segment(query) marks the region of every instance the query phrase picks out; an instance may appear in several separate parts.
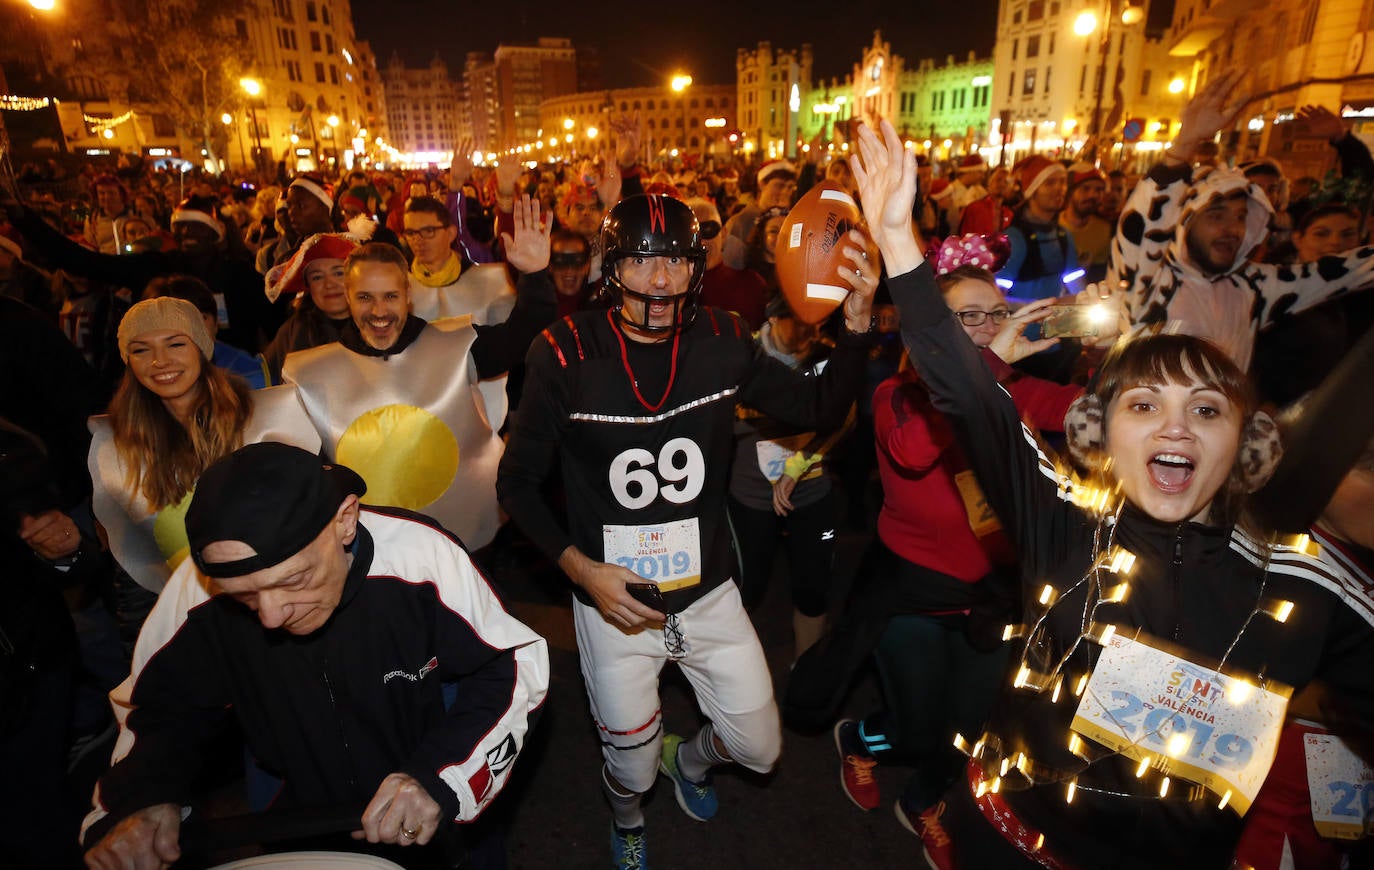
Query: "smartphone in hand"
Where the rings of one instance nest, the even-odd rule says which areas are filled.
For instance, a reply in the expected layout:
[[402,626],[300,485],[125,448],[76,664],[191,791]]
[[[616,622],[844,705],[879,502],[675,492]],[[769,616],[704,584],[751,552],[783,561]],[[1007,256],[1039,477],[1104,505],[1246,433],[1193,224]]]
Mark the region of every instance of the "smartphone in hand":
[[1048,307],[1051,313],[1040,322],[1042,339],[1096,337],[1101,327],[1105,324],[1108,314],[1105,306],[1079,304],[1072,302],[1054,303]]
[[636,601],[661,613],[667,614],[667,610],[662,592],[657,584],[651,582],[627,583],[626,588],[629,593]]

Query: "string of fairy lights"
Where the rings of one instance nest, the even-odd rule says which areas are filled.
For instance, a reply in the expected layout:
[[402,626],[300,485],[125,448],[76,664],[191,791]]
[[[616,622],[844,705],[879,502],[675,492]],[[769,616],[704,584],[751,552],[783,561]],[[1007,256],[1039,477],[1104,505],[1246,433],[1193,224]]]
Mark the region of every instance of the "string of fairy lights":
[[[1067,672],[1072,655],[1087,643],[1104,649],[1119,628],[1096,620],[1099,607],[1124,602],[1130,593],[1130,577],[1137,557],[1113,542],[1124,504],[1120,491],[1086,483],[1071,470],[1057,468],[1062,496],[1097,519],[1090,564],[1081,578],[1061,590],[1046,582],[1034,599],[1039,611],[1033,624],[1006,625],[1003,640],[1026,637],[1012,680],[1012,690],[1049,695],[1054,705],[1067,695],[1083,699],[1096,664],[1091,661],[1085,672],[1076,676]],[[1178,776],[1173,763],[1189,750],[1189,739],[1178,733],[1170,734],[1176,713],[1117,749],[1087,741],[1070,727],[1066,739],[1067,750],[1086,764],[1080,773],[1095,762],[1116,754],[1139,759],[1135,778],[1143,780],[1151,769],[1158,772],[1157,791],[1161,799],[1170,795],[1171,775]],[[1077,773],[1063,781],[1062,774],[1017,750],[1003,751],[1003,737],[985,730],[975,743],[956,733],[953,745],[976,762],[985,774],[975,788],[975,798],[1001,791],[1011,770],[1019,771],[1027,786],[1064,782],[1064,801],[1071,804],[1079,787]],[[1227,700],[1242,705],[1257,686],[1264,687],[1267,681],[1260,675],[1238,677],[1227,669],[1227,660],[1255,619],[1262,616],[1284,624],[1293,613],[1294,603],[1265,595],[1266,584],[1261,583],[1255,605],[1211,672],[1214,679],[1226,670],[1230,683]],[[1053,650],[1047,622],[1055,606],[1086,586],[1079,634],[1048,668],[1035,668],[1032,657]],[[1317,544],[1304,534],[1282,541],[1275,537],[1263,543],[1262,575],[1266,578],[1271,557],[1280,552],[1314,553]],[[1176,798],[1200,800],[1209,789],[1191,783],[1184,789],[1175,789]],[[1146,739],[1165,745],[1162,754],[1142,748]],[[1224,809],[1232,799],[1232,790],[1219,794],[1218,809]],[[1196,688],[1185,706],[1199,700]]]

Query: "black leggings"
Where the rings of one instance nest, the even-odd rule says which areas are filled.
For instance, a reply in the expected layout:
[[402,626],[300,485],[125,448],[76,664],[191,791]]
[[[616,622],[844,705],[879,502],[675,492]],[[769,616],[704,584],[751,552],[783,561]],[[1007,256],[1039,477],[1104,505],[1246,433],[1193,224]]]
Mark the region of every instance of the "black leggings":
[[818,501],[792,510],[785,518],[772,511],[749,508],[734,498],[730,497],[730,515],[740,553],[742,566],[739,582],[743,602],[748,611],[756,608],[766,595],[778,546],[785,532],[793,602],[797,610],[809,617],[823,616],[827,610],[827,591],[831,576],[835,539],[835,496],[833,487]]

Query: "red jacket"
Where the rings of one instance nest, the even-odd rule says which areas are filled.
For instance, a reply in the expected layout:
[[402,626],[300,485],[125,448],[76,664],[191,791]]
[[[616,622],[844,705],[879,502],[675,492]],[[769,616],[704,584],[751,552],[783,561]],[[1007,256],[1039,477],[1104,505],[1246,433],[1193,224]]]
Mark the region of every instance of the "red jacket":
[[[974,477],[946,419],[935,409],[915,370],[904,371],[882,382],[875,391],[873,403],[878,462],[885,499],[877,524],[878,536],[889,549],[906,560],[972,583],[987,575],[994,566],[1014,563],[1015,553],[999,529],[994,529],[995,517],[990,510],[978,519],[985,534],[975,535],[959,484],[963,481],[967,496],[976,506],[981,500],[981,491],[969,486]],[[981,353],[993,374],[1011,395],[1016,407],[1033,428],[1062,432],[1064,413],[1083,390],[1027,376],[1005,364],[989,350]]]

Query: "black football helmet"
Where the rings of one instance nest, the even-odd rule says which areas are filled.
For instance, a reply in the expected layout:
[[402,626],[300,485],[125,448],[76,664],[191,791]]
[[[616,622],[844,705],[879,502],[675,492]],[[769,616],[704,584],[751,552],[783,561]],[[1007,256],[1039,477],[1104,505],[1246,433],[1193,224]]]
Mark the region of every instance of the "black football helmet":
[[[653,335],[669,335],[690,325],[699,309],[707,254],[702,241],[698,221],[691,208],[676,198],[659,194],[644,194],[623,199],[607,213],[601,228],[602,270],[606,286],[611,293],[617,317],[637,331]],[[618,274],[619,262],[627,257],[682,257],[688,260],[692,270],[687,291],[683,294],[662,296],[643,293],[627,288]],[[666,325],[648,324],[648,305],[652,303],[671,303],[674,307],[673,323]],[[644,322],[636,322],[627,318],[623,303],[626,295],[645,305]]]

